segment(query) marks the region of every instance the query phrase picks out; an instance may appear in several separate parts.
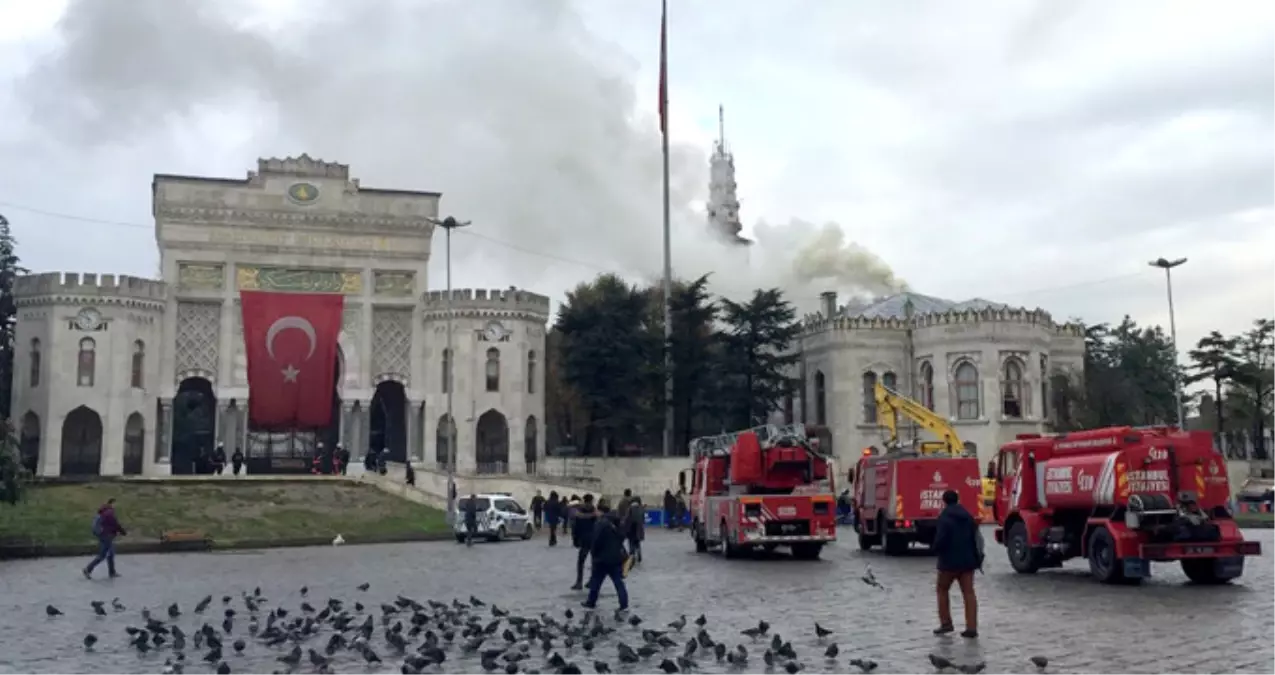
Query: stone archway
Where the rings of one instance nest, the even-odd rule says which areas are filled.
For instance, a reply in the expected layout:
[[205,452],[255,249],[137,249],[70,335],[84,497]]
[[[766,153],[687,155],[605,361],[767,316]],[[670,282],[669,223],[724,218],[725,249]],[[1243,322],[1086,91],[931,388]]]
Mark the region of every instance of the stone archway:
[[500,412],[494,409],[490,409],[478,418],[476,432],[476,473],[499,474],[508,473],[509,455],[509,427],[506,417]]
[[125,475],[139,475],[143,474],[145,437],[144,419],[140,413],[135,412],[127,418],[124,434],[123,468],[121,472]]
[[79,406],[68,414],[62,426],[61,453],[61,465],[60,472],[62,476],[101,476],[101,461],[103,426],[99,414],[85,406]]
[[21,464],[32,476],[36,474],[39,466],[41,434],[40,421],[39,417],[34,411],[28,411],[22,418],[19,441]]
[[173,474],[184,475],[209,473],[211,466],[209,460],[214,447],[216,414],[215,410],[216,400],[212,384],[209,380],[201,377],[189,377],[181,382],[173,402],[171,468]]
[[370,446],[378,450],[389,450],[386,457],[388,461],[404,463],[407,461],[407,435],[406,431],[407,409],[406,390],[402,383],[390,379],[377,385],[370,407],[369,438]]

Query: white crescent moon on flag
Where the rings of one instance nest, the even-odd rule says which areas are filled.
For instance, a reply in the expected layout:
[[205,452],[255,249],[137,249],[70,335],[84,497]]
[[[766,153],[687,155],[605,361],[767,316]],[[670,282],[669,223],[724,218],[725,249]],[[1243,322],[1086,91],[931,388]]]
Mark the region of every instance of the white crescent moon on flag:
[[270,327],[266,335],[266,348],[272,360],[276,360],[273,350],[273,343],[278,334],[288,329],[297,329],[305,333],[309,341],[309,351],[305,360],[309,359],[313,354],[317,345],[317,337],[314,327],[307,319],[297,316],[287,316],[277,319]]

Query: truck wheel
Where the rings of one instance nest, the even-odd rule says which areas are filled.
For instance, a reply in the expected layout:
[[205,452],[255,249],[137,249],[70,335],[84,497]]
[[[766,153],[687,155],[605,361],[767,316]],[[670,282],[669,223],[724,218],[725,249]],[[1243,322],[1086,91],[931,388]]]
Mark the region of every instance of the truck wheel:
[[737,557],[737,548],[729,542],[727,523],[723,520],[720,524],[719,531],[719,539],[721,543],[723,557],[730,559]]
[[1180,561],[1182,570],[1191,582],[1200,585],[1216,585],[1228,583],[1234,577],[1223,577],[1219,575],[1215,559],[1207,558],[1197,558],[1195,559],[1184,559]]
[[691,531],[693,539],[695,543],[695,549],[697,553],[707,553],[708,547],[702,525],[697,520],[692,523]]
[[1087,550],[1091,573],[1099,582],[1106,584],[1117,584],[1125,582],[1122,563],[1116,554],[1115,542],[1109,531],[1104,527],[1098,527],[1090,534]]
[[791,546],[792,555],[795,559],[802,560],[817,560],[820,556],[824,544],[818,543],[798,543]]
[[1006,537],[1006,548],[1010,564],[1016,572],[1023,574],[1034,574],[1041,568],[1040,556],[1032,548],[1029,543],[1028,534],[1025,523],[1018,521],[1011,526]]
[[874,536],[865,534],[860,530],[858,533],[858,544],[860,549],[864,551],[870,550],[876,543]]

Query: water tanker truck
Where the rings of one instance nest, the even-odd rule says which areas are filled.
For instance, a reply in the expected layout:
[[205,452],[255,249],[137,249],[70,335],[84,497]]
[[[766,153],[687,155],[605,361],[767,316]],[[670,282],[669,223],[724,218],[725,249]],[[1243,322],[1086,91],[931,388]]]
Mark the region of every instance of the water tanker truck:
[[997,524],[995,539],[1005,545],[1011,565],[1019,573],[1030,574],[1044,568],[1059,568],[1067,559],[1086,557],[1092,574],[1103,583],[1137,583],[1151,575],[1151,562],[1179,562],[1187,578],[1201,584],[1224,583],[1242,575],[1246,556],[1260,555],[1260,543],[1246,540],[1228,508],[1230,491],[1224,457],[1214,451],[1208,432],[1186,432],[1170,427],[1114,427],[1049,436],[1026,434],[1001,447],[996,462],[997,494],[992,508]]

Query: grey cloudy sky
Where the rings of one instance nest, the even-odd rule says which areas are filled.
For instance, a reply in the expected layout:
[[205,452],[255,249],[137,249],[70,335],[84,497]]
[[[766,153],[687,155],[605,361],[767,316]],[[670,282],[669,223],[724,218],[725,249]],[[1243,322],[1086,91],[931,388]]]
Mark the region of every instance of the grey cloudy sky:
[[[1235,332],[1275,306],[1275,2],[1088,1],[836,2],[829,0],[673,0],[669,39],[676,269],[684,276],[714,269],[721,289],[781,283],[806,308],[827,287],[858,294],[884,292],[882,261],[915,290],[957,300],[979,296],[1097,322],[1131,314],[1140,322],[1167,323],[1163,277],[1145,263],[1160,256],[1191,258],[1174,276],[1182,343],[1215,328]],[[157,172],[240,177],[261,157],[301,154],[348,163],[365,185],[442,191],[444,211],[475,220],[473,232],[455,240],[459,285],[522,286],[553,294],[606,269],[636,278],[659,274],[659,139],[655,117],[659,8],[657,1],[396,1],[0,0],[0,210],[13,222],[24,262],[33,269],[153,274],[157,260],[149,216],[150,179]],[[761,243],[749,266],[714,252],[699,232],[718,103],[725,103],[746,221]],[[431,282],[441,282],[440,255]]]

